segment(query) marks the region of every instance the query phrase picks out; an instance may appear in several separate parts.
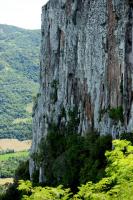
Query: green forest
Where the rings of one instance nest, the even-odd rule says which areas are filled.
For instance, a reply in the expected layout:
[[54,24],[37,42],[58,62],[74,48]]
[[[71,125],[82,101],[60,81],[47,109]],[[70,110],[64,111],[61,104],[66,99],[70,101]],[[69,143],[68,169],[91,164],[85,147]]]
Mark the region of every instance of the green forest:
[[32,104],[33,98],[36,94],[38,89],[39,59],[40,39],[40,30],[27,30],[7,25],[0,25],[0,95],[0,105],[1,103],[0,112],[0,138],[16,138],[20,140],[31,139],[32,132],[31,130],[31,126]]

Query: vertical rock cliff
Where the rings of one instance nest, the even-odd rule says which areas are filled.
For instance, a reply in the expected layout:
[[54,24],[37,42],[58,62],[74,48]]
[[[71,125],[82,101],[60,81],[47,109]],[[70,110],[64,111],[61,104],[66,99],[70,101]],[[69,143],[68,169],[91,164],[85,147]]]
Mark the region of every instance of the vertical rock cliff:
[[[124,131],[128,132],[133,130],[133,85],[132,81],[133,75],[133,27],[133,1],[123,0],[50,0],[42,9],[42,41],[40,63],[40,89],[36,104],[34,105],[33,122],[33,136],[32,153],[36,152],[41,139],[47,135],[48,129],[51,123],[54,122],[60,127],[62,123],[67,124],[69,117],[68,112],[75,109],[79,120],[77,132],[83,134],[89,130],[96,130],[102,134],[107,134],[111,133],[113,137]],[[30,162],[30,172],[32,176],[36,164],[32,159]],[[44,180],[43,173],[43,167],[40,167],[40,182]],[[63,110],[67,115],[62,115]]]

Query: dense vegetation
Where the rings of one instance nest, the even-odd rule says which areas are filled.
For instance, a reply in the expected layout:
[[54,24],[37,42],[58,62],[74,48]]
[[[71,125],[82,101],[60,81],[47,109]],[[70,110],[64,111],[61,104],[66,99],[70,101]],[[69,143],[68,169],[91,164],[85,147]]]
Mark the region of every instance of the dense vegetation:
[[[133,147],[129,141],[123,140],[114,140],[113,143],[113,150],[109,151],[106,151],[107,164],[106,168],[106,172],[105,176],[101,180],[96,183],[94,183],[90,181],[85,184],[80,186],[78,191],[74,194],[69,190],[71,189],[64,189],[63,186],[53,187],[49,187],[35,186],[29,181],[19,181],[18,190],[17,192],[16,190],[16,195],[18,195],[16,199],[27,200],[60,200],[58,199],[65,200],[101,200],[132,200],[133,188]],[[7,197],[6,195],[6,200],[11,199]],[[4,200],[5,198],[0,197]]]
[[0,105],[1,103],[0,112],[0,138],[15,138],[23,140],[31,138],[31,122],[32,102],[33,96],[37,93],[38,85],[39,59],[40,34],[40,30],[33,30],[35,31],[27,30],[23,29],[12,26],[4,25],[0,25],[0,95]]
[[86,185],[82,185],[79,189],[79,191],[77,195],[75,195],[76,199],[82,199],[86,200],[91,199],[96,200],[100,200],[104,199],[109,200],[130,200],[132,199],[133,189],[133,147],[130,142],[122,140],[122,141],[118,140],[114,140],[116,141],[113,141],[114,150],[110,152],[106,151],[106,155],[108,162],[108,164],[106,168],[106,175],[102,180],[95,184],[89,181]]
[[[106,159],[104,154],[107,149],[111,149],[112,145],[112,139],[110,135],[100,137],[98,133],[90,133],[86,135],[86,137],[81,136],[73,133],[69,134],[64,131],[65,135],[61,134],[60,130],[55,126],[48,132],[47,138],[43,140],[40,144],[37,154],[32,155],[32,157],[36,162],[38,166],[44,165],[45,177],[46,181],[45,184],[50,186],[54,186],[62,184],[66,187],[70,186],[72,190],[75,190],[79,184],[84,183],[88,180],[93,180],[91,181],[96,182],[102,178],[105,174]],[[33,181],[38,183],[38,171],[37,169],[33,175]],[[45,162],[44,160],[45,157]]]

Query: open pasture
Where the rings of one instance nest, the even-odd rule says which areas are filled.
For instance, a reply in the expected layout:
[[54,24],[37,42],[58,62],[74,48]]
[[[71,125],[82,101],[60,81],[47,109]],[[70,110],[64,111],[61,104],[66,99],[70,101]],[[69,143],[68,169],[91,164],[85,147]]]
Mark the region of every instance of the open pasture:
[[12,150],[16,152],[22,151],[26,151],[30,149],[31,145],[31,140],[20,141],[16,139],[0,139],[0,151]]

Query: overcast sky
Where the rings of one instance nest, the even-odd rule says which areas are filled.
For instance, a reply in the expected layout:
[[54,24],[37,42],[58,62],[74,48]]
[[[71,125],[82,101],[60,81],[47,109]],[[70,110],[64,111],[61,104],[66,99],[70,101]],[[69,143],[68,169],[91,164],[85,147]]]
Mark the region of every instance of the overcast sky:
[[41,7],[49,1],[47,0],[0,0],[0,24],[6,24],[13,25],[24,28],[29,29],[40,29],[41,25]]

